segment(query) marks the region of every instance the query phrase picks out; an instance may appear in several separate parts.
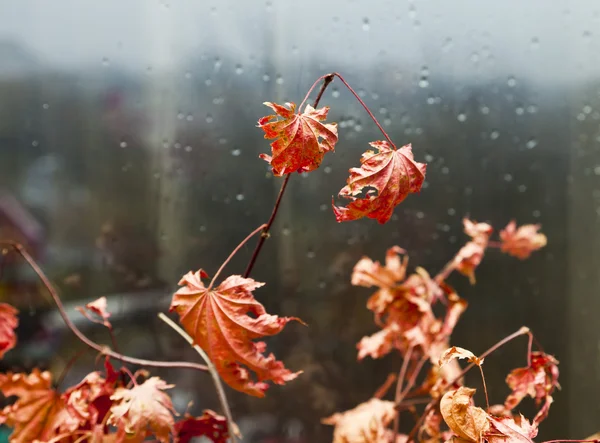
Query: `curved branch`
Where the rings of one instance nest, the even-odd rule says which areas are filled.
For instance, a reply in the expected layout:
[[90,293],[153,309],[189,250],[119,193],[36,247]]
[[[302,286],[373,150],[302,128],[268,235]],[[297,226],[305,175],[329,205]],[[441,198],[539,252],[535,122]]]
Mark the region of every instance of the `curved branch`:
[[13,248],[17,253],[21,255],[38,276],[49,293],[57,307],[62,318],[67,326],[75,335],[78,339],[91,348],[109,357],[123,362],[147,367],[170,368],[174,369],[178,368],[193,369],[203,371],[209,371],[208,366],[186,362],[174,362],[147,360],[128,356],[115,352],[108,346],[97,344],[80,331],[68,316],[56,289],[44,272],[34,259],[25,249],[20,243],[12,241],[0,241],[0,246],[9,247]]

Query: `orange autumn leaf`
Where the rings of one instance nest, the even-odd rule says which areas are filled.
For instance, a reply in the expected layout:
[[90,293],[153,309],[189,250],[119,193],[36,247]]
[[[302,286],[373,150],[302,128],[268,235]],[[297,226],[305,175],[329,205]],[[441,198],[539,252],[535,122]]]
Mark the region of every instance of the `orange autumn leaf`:
[[379,152],[367,151],[362,155],[360,168],[352,168],[346,186],[339,192],[339,196],[351,200],[346,207],[337,206],[332,202],[334,213],[338,222],[355,220],[364,217],[375,219],[381,224],[386,223],[392,215],[394,208],[400,203],[411,193],[419,192],[425,177],[426,165],[414,161],[411,145],[407,145],[397,149],[386,141],[376,141],[369,144]]
[[473,405],[471,400],[476,390],[465,387],[460,387],[459,389],[447,392],[442,398],[440,402],[440,410],[444,420],[452,432],[462,439],[473,442],[480,442],[483,436],[489,429],[488,414],[482,409]]
[[493,229],[488,223],[480,223],[472,221],[467,218],[463,218],[464,232],[473,239],[466,243],[459,251],[454,258],[453,263],[456,270],[468,277],[471,284],[475,284],[475,270],[482,261],[485,251],[488,246],[489,238]]
[[538,432],[536,424],[530,424],[528,420],[520,414],[516,420],[512,418],[506,417],[495,418],[489,417],[491,427],[489,431],[485,436],[488,443],[504,443],[508,442],[513,443],[534,443],[532,439],[535,438]]
[[0,374],[0,390],[5,397],[16,396],[17,401],[3,409],[0,413],[0,422],[14,429],[10,439],[11,443],[28,443],[35,440],[46,441],[61,434],[73,432],[79,427],[80,421],[68,412],[65,402],[58,392],[51,388],[51,374],[47,371],[42,372],[36,368],[30,374],[20,373],[12,373]]
[[117,426],[122,436],[131,435],[142,436],[147,434],[150,428],[158,440],[162,442],[169,442],[169,435],[174,431],[174,421],[173,414],[177,414],[173,407],[171,399],[164,390],[174,387],[158,377],[151,377],[143,383],[135,386],[130,389],[118,388],[110,398],[114,402],[111,408],[108,423]]
[[265,138],[270,139],[277,138],[271,145],[272,155],[263,154],[259,156],[272,166],[274,175],[279,176],[294,172],[309,172],[319,167],[326,152],[333,151],[338,139],[336,123],[329,124],[321,123],[326,119],[329,108],[314,109],[311,105],[307,105],[304,112],[300,115],[295,113],[296,107],[295,103],[287,103],[283,106],[274,103],[266,102],[264,104],[272,109],[277,114],[264,117],[258,121],[258,125],[265,133]]
[[387,441],[388,433],[387,427],[396,415],[394,402],[372,398],[372,399],[355,407],[354,409],[340,413],[336,413],[331,416],[321,420],[322,424],[335,425],[333,443],[377,443]]
[[[112,326],[109,320],[111,314],[107,310],[107,299],[103,296],[94,301],[89,303],[85,305],[85,308],[79,307],[75,308],[84,315],[88,319],[96,323],[100,323],[111,330]],[[94,314],[102,319],[100,322],[89,314]]]
[[442,353],[438,363],[440,367],[441,367],[456,359],[466,359],[470,362],[475,364],[478,366],[482,365],[484,359],[480,359],[476,356],[470,351],[461,347],[453,346]]
[[15,347],[17,339],[15,332],[19,322],[17,317],[18,311],[17,309],[10,305],[5,303],[0,303],[0,358],[4,358],[4,354]]
[[[265,356],[266,346],[265,342],[252,342],[257,338],[274,335],[280,332],[289,321],[300,319],[289,317],[280,317],[266,313],[264,307],[254,298],[252,291],[264,285],[252,279],[234,275],[227,278],[216,288],[205,287],[201,279],[208,276],[202,269],[194,273],[190,272],[183,277],[179,283],[182,287],[174,294],[170,310],[178,313],[183,327],[194,340],[209,356],[223,380],[234,389],[262,398],[269,385],[264,381],[270,380],[277,384],[283,384],[297,377],[300,372],[294,373],[285,368],[282,362],[278,361],[273,354]],[[256,373],[257,381],[251,380],[250,371]]]
[[536,225],[530,224],[517,227],[516,223],[513,219],[500,233],[500,237],[502,241],[501,250],[511,255],[520,259],[527,259],[533,251],[540,249],[547,245],[547,239],[545,235],[538,232],[540,225]]
[[218,414],[211,410],[204,410],[202,416],[196,417],[188,415],[183,419],[177,422],[174,427],[175,431],[175,443],[189,443],[195,437],[206,436],[214,443],[227,443],[229,439],[229,435],[226,418]]

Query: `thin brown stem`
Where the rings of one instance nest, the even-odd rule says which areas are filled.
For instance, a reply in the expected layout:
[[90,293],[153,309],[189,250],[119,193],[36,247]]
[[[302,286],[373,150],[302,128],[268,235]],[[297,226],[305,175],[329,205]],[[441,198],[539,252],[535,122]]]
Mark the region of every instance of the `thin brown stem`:
[[207,365],[213,381],[223,412],[224,413],[228,423],[229,433],[235,443],[234,435],[238,435],[239,431],[234,423],[229,405],[220,377],[214,365],[208,356],[201,347],[194,343],[193,339],[178,325],[163,313],[159,313],[158,317],[163,321],[188,342],[197,352],[205,362]]
[[149,360],[131,357],[113,351],[108,346],[97,344],[80,331],[69,317],[61,300],[56,289],[38,264],[24,248],[21,244],[13,241],[0,241],[0,246],[11,247],[22,256],[38,276],[47,290],[56,305],[63,320],[67,326],[79,340],[91,348],[109,357],[123,362],[141,366],[152,367],[169,368],[173,369],[178,368],[193,369],[203,371],[208,371],[208,366],[186,362],[173,362]]
[[595,439],[577,440],[563,439],[559,439],[557,440],[553,440],[542,442],[543,443],[600,443],[600,439]]
[[333,75],[337,76],[340,80],[353,95],[362,106],[376,125],[389,143],[396,149],[396,147],[390,137],[380,124],[377,119],[364,102],[361,98],[355,91],[339,73],[335,72],[334,71]]
[[480,372],[485,396],[486,404],[486,411],[489,411],[490,406],[489,405],[489,399],[488,394],[487,387],[483,371],[481,364],[478,365]]
[[69,371],[73,366],[78,359],[86,352],[89,350],[87,348],[77,352],[73,357],[71,357],[63,369],[60,375],[57,380],[56,384],[57,390],[60,385],[61,385],[64,380],[65,377]]
[[[283,196],[292,173],[288,173],[285,178],[280,189],[279,193],[268,221],[262,232],[245,271],[243,277],[247,278],[250,274],[256,262],[266,240],[270,235],[270,230],[275,220]],[[314,109],[317,107],[327,87],[334,80],[334,74],[328,74],[319,78],[310,89],[300,107],[304,104],[310,93],[319,81],[323,80],[321,88],[313,104]]]
[[230,254],[227,258],[222,264],[213,277],[208,287],[207,291],[209,291],[213,286],[216,280],[225,267],[229,262],[242,247],[255,235],[260,231],[264,229],[268,224],[263,224],[257,228],[248,235]]
[[429,359],[424,355],[418,363],[415,368],[412,372],[408,382],[401,394],[400,399],[400,404],[404,400],[410,391],[414,386],[419,375],[425,363]]
[[390,373],[386,379],[386,380],[377,390],[372,397],[380,399],[384,397],[388,391],[389,389],[396,380],[397,378],[396,374],[392,373]]
[[[414,347],[412,346],[408,348],[404,358],[398,377],[395,394],[395,404],[399,404],[401,398],[403,381],[404,381],[409,364],[411,360],[412,354]],[[396,441],[399,430],[400,418],[400,412],[396,410],[393,429],[394,434],[392,441]]]

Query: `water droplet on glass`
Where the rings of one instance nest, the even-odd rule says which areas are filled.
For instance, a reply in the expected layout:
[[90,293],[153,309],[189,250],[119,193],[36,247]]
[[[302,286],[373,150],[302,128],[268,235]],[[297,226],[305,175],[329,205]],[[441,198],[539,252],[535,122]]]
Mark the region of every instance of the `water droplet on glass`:
[[243,198],[245,198],[243,194],[239,193],[241,194],[237,194],[236,196],[236,200],[238,201],[241,201],[245,199]]
[[456,214],[456,210],[453,208],[449,208],[447,211],[448,215],[453,216]]
[[600,175],[600,165],[599,165],[595,167],[594,170],[594,174],[596,175]]
[[120,143],[120,147],[122,148],[126,148],[127,146],[127,142],[123,141],[121,142]]
[[319,207],[320,211],[326,211],[329,207],[329,205],[325,204],[321,204]]
[[316,257],[316,253],[314,251],[310,250],[307,253],[307,258],[312,259]]
[[185,76],[186,79],[191,79],[192,75],[191,72],[186,72],[184,76]]
[[204,83],[205,83],[206,86],[208,86],[212,85],[212,81],[209,77],[209,79],[206,79]]
[[415,5],[411,3],[409,6],[409,10],[408,15],[411,20],[415,20],[417,14]]
[[291,231],[290,228],[286,227],[285,226],[282,230],[282,234],[286,236],[290,235]]
[[39,144],[40,143],[36,140],[33,140],[31,144],[33,147],[37,147]]
[[447,175],[449,172],[449,168],[446,166],[442,167],[441,170],[442,174],[443,174]]
[[507,81],[507,85],[512,88],[516,86],[517,82],[515,78],[515,77],[510,76]]
[[276,79],[276,83],[279,85],[282,85],[284,82],[284,80],[282,76],[280,75],[278,75]]
[[519,107],[515,108],[515,113],[518,115],[523,115],[524,113],[525,112],[523,107]]
[[490,137],[492,140],[496,140],[499,136],[500,135],[498,131],[495,130],[490,133]]
[[184,118],[184,114],[180,112],[180,113],[177,114],[177,119],[182,120]]
[[590,41],[592,37],[592,33],[588,30],[587,30],[583,32],[582,36],[585,42],[589,42]]
[[522,193],[526,191],[527,190],[527,186],[522,184],[520,185],[519,185],[517,189],[518,189],[518,191]]
[[243,74],[243,69],[242,65],[238,64],[238,66],[237,64],[235,68],[235,72],[238,76],[239,75]]
[[384,118],[383,124],[386,126],[390,126],[392,122],[391,119],[387,118],[385,120]]
[[460,122],[464,122],[468,119],[467,118],[466,114],[462,113],[460,113],[459,115],[458,113],[457,120]]
[[221,146],[222,145],[226,144],[228,140],[226,138],[222,137],[220,138],[219,138],[218,142]]
[[482,106],[480,109],[481,113],[485,115],[489,114],[490,111],[489,107],[485,106]]
[[369,20],[368,18],[364,18],[362,24],[362,29],[365,31],[369,31],[370,27]]
[[532,149],[536,147],[538,143],[536,139],[535,138],[530,138],[526,144],[527,149]]
[[427,98],[427,104],[431,105],[435,104],[436,101],[434,97],[432,96],[431,96]]
[[50,109],[48,108],[50,107],[49,104],[45,103],[44,103],[42,106],[44,110]]
[[214,66],[215,71],[217,71],[221,68],[222,64],[222,61],[218,57],[215,59]]
[[504,180],[507,182],[511,182],[513,180],[513,176],[510,174],[505,174],[504,176]]
[[589,114],[593,111],[592,110],[591,106],[587,105],[583,107],[583,111],[585,114]]
[[432,155],[428,154],[427,153],[424,157],[426,162],[431,162],[435,159],[434,158]]
[[442,46],[442,50],[445,52],[446,52],[450,51],[453,45],[453,41],[452,38],[449,37],[445,39]]
[[425,216],[425,214],[423,212],[419,211],[416,213],[416,217],[419,219],[423,219]]
[[211,123],[213,122],[213,118],[211,114],[208,114],[205,119],[207,123]]
[[538,109],[536,105],[529,105],[527,108],[527,112],[531,114],[535,114],[536,113]]
[[330,166],[326,166],[324,169],[324,172],[328,174],[331,173],[332,169]]
[[236,157],[240,155],[241,155],[241,150],[239,149],[235,149],[231,151],[232,156],[236,156]]
[[340,95],[339,89],[335,88],[333,89],[331,94],[333,98],[338,98]]
[[422,77],[419,82],[419,87],[423,88],[427,88],[429,86],[429,82],[427,78],[426,77]]
[[102,58],[102,64],[105,68],[106,67],[110,65],[110,62],[108,58],[107,57],[103,57],[105,58]]
[[264,74],[262,78],[264,82],[266,82],[270,81],[270,76],[268,74]]
[[539,39],[536,37],[535,37],[531,39],[531,49],[535,50],[539,48]]

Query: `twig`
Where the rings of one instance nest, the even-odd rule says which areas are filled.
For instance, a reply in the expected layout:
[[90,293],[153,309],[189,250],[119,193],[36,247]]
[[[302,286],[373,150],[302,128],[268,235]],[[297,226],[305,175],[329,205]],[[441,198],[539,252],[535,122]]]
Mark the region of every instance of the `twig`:
[[97,344],[80,331],[68,316],[56,289],[45,274],[38,264],[24,248],[21,244],[13,241],[0,241],[0,246],[11,247],[24,258],[38,276],[49,293],[57,307],[62,318],[67,326],[75,335],[78,339],[91,348],[101,353],[119,361],[136,365],[150,367],[169,368],[173,369],[178,368],[193,369],[203,371],[208,371],[208,366],[186,362],[173,362],[149,360],[131,357],[118,353],[112,350],[108,346]]
[[68,362],[66,364],[57,380],[56,385],[57,388],[61,385],[69,370],[72,368],[74,364],[88,349],[87,348],[77,352],[74,356],[70,358]]
[[199,345],[195,344],[191,336],[188,334],[178,325],[163,313],[159,313],[158,317],[188,342],[197,352],[200,355],[207,365],[213,381],[223,412],[226,417],[230,434],[233,438],[234,434],[239,436],[239,431],[234,423],[230,409],[222,383],[219,375],[209,357]]
[[397,378],[396,374],[392,373],[390,373],[386,379],[386,380],[377,390],[372,397],[380,399],[384,397],[393,383],[395,382]]
[[[395,394],[395,404],[399,404],[402,391],[402,386],[406,373],[409,364],[411,359],[413,350],[413,346],[408,348],[404,358],[398,377]],[[392,441],[396,442],[399,429],[400,415],[400,411],[396,410],[394,421],[393,432],[394,432]]]
[[[292,173],[288,173],[283,182],[268,222],[262,232],[261,235],[245,271],[243,277],[247,278],[250,274],[254,266],[261,251],[265,241],[270,236],[269,232],[271,227],[274,222],[279,209],[280,204],[288,183]],[[323,94],[328,86],[334,79],[334,74],[328,74],[318,79],[309,90],[309,91],[301,104],[301,107],[308,97],[310,93],[319,81],[323,80],[323,83],[313,105],[314,109],[318,106]]]

